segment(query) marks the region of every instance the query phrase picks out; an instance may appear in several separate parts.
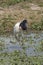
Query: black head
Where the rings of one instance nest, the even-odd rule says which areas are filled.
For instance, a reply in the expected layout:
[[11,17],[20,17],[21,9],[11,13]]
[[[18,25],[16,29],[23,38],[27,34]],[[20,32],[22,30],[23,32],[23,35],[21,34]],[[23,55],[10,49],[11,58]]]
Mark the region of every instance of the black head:
[[27,26],[26,23],[27,25],[27,20],[23,20],[20,24],[20,26],[22,29],[23,30],[27,30]]
[[22,23],[26,24],[27,22],[27,20],[23,20]]

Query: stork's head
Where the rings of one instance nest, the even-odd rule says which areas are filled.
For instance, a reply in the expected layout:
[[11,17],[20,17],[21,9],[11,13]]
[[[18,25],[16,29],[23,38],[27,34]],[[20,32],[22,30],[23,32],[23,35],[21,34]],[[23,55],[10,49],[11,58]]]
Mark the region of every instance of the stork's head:
[[20,24],[19,26],[23,29],[21,30],[27,30],[27,20],[23,20]]

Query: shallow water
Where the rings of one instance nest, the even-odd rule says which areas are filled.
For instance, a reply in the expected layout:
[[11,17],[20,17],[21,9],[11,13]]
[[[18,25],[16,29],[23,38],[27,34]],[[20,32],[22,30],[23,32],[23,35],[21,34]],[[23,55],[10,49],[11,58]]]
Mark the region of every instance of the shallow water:
[[[31,32],[32,33],[26,34],[24,35],[24,34],[22,36],[19,37],[19,41],[14,37],[14,35],[12,36],[11,34],[9,37],[6,37],[6,36],[0,36],[0,41],[1,41],[1,43],[3,43],[4,44],[4,47],[3,50],[0,50],[0,53],[3,53],[3,52],[13,52],[14,50],[20,50],[22,52],[24,50],[24,51],[28,56],[43,56],[43,32],[35,33],[34,32]],[[23,36],[23,37],[22,37]]]

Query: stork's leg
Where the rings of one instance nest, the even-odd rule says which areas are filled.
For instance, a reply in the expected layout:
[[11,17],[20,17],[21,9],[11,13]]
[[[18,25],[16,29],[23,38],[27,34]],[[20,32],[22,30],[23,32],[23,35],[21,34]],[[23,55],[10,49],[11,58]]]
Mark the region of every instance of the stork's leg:
[[21,40],[19,38],[19,33],[16,33],[14,34],[17,41]]

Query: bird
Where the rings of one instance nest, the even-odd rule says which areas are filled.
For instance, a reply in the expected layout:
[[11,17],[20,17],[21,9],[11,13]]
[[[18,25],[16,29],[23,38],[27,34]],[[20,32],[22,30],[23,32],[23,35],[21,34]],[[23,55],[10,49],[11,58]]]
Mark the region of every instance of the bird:
[[21,21],[16,23],[14,27],[14,33],[17,39],[17,33],[19,33],[19,34],[23,31],[27,31],[28,25],[26,24],[28,24],[26,19],[25,19]]

